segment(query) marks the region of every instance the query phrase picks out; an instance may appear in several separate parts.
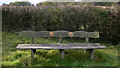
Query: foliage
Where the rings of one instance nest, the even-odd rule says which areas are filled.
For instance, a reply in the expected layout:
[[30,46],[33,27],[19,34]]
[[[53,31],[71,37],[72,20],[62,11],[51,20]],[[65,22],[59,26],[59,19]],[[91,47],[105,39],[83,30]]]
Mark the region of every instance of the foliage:
[[[98,8],[94,6],[74,5],[60,5],[58,6],[49,6],[31,7],[32,6],[27,7],[23,7],[11,6],[12,7],[3,6],[2,12],[3,14],[3,31],[13,31],[30,30],[38,30],[36,31],[43,30],[49,30],[47,31],[56,30],[60,30],[77,31],[81,30],[90,31],[99,31],[101,39],[105,41],[105,40],[112,41],[114,43],[118,44],[120,39],[119,33],[120,34],[119,28],[120,30],[119,19],[119,12],[120,11],[116,12],[118,7],[114,7],[113,10],[112,12],[109,7],[109,9],[106,9]],[[114,9],[115,8],[115,11]]]
[[94,5],[94,3],[90,2],[92,3],[85,2],[79,3],[81,2],[39,2],[41,3],[37,3],[36,6],[57,6],[64,5],[62,6],[68,5],[72,5],[70,6],[77,5]]
[[30,4],[32,3],[25,1],[20,1],[22,2],[15,1],[17,2],[12,2],[8,4],[3,3],[5,4],[2,5],[6,6],[4,5],[15,6],[33,6],[33,4]]
[[114,3],[112,2],[94,2],[94,5],[103,6],[110,6]]

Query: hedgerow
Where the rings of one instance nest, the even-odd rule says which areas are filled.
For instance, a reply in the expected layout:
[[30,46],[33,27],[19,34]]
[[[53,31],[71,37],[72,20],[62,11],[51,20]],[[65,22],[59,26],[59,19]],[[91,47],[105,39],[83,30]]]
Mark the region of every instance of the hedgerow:
[[2,23],[3,31],[8,31],[6,32],[13,31],[31,30],[41,31],[39,30],[49,30],[47,31],[60,30],[77,31],[81,30],[90,31],[99,31],[100,33],[100,37],[102,40],[106,40],[111,41],[114,43],[119,43],[120,38],[119,33],[120,35],[120,20],[119,22],[120,16],[119,14],[120,12],[116,10],[118,9],[112,11],[108,8],[109,9],[105,9],[99,8],[95,6],[91,6],[73,5],[61,5],[57,6],[22,6],[2,6]]

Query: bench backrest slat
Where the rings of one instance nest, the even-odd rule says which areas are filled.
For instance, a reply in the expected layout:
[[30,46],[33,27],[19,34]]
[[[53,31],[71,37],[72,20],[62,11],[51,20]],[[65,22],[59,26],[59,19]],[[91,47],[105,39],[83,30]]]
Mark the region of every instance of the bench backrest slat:
[[77,37],[86,38],[99,38],[99,32],[92,32],[80,31],[76,31],[74,32],[73,33],[73,37]]
[[99,38],[99,32],[92,32],[80,31],[76,31],[72,32],[60,30],[58,31],[22,31],[18,34],[20,34],[20,36],[27,37],[35,38],[39,37],[37,38],[42,37],[75,37],[88,38]]
[[58,31],[54,31],[54,37],[69,37],[69,32],[67,31],[60,30]]
[[18,35],[25,37],[31,37],[36,38],[39,37],[37,38],[42,37],[49,37],[49,31],[22,31],[18,33],[20,34]]
[[76,31],[74,32],[73,33],[73,37],[78,37],[85,38],[86,34],[85,36],[86,32],[84,31]]
[[99,32],[87,32],[86,36],[89,38],[99,38]]

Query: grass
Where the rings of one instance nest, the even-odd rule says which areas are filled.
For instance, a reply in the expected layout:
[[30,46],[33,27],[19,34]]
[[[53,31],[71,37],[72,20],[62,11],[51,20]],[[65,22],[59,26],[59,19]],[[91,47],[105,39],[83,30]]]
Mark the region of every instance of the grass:
[[[30,56],[30,50],[17,50],[16,47],[18,44],[23,43],[30,43],[31,38],[25,38],[21,37],[16,33],[7,32],[3,32],[2,35],[3,35],[2,42],[3,56],[2,60],[3,58],[2,65],[5,66],[116,66],[118,62],[117,56],[118,52],[117,50],[117,46],[112,46],[111,44],[109,47],[107,43],[107,48],[105,49],[96,49],[95,52],[95,56],[93,60],[90,60],[89,55],[87,52],[85,54],[84,51],[79,49],[79,50],[74,49],[73,51],[73,49],[69,50],[64,50],[68,53],[65,55],[65,59],[61,59],[61,55],[58,50],[46,50],[38,49],[35,55],[35,59],[34,59],[35,61],[33,62],[31,61]],[[37,43],[57,43],[57,38],[53,39],[49,38],[38,38],[40,39],[35,39]],[[71,40],[73,41],[71,41],[67,39],[66,38],[63,42],[67,43],[74,42],[80,42],[78,41]],[[103,43],[102,43],[103,45],[105,44]],[[84,41],[79,41],[82,42]]]

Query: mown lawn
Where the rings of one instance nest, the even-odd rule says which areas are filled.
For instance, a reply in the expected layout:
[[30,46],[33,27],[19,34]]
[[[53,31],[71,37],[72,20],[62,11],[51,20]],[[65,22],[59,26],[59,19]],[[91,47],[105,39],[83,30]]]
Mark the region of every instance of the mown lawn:
[[[2,35],[3,39],[2,37],[2,46],[3,52],[2,50],[3,58],[2,65],[5,66],[117,66],[118,62],[118,58],[117,57],[118,51],[117,49],[118,45],[114,46],[110,45],[109,43],[107,44],[102,43],[100,44],[105,45],[108,47],[105,49],[99,49],[95,50],[95,56],[93,60],[90,60],[89,56],[88,56],[89,54],[85,52],[84,54],[84,50],[78,50],[74,49],[73,51],[73,49],[69,50],[64,50],[68,53],[66,54],[64,59],[61,59],[61,55],[58,50],[42,50],[38,49],[36,54],[35,55],[35,61],[33,62],[31,61],[30,56],[30,50],[17,50],[16,47],[18,44],[23,43],[30,43],[31,38],[25,38],[21,37],[16,33],[8,32],[10,33],[6,32],[3,32]],[[57,43],[57,38],[53,39],[54,38],[38,38],[40,39],[35,39],[37,43]],[[63,42],[67,43],[72,42],[84,42],[82,41],[74,41],[64,40]]]

